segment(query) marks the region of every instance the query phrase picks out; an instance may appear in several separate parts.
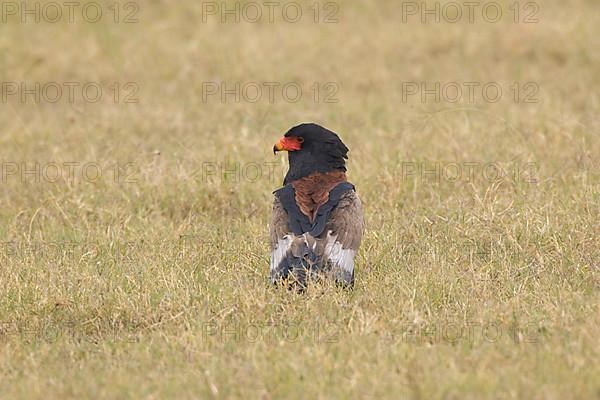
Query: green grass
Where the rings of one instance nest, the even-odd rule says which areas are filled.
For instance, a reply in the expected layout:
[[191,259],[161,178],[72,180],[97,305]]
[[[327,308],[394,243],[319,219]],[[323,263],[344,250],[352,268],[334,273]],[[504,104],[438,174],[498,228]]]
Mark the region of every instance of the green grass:
[[[0,398],[474,398],[599,398],[600,178],[599,19],[594,1],[571,0],[560,3],[540,2],[539,24],[513,24],[510,16],[498,23],[420,23],[417,18],[403,24],[399,2],[339,2],[338,24],[315,24],[304,2],[305,17],[300,23],[220,23],[216,16],[203,23],[201,3],[178,5],[169,1],[141,2],[137,24],[112,24],[111,16],[98,23],[0,23],[0,68],[3,82],[97,82],[105,89],[99,101],[20,102],[17,95],[0,104],[0,159],[4,165],[0,194]],[[292,124],[314,120],[338,132],[350,149],[349,174],[365,205],[367,231],[358,257],[356,288],[348,292],[327,284],[315,284],[302,295],[268,286],[268,228],[273,194],[287,168],[285,156],[273,157],[271,146]],[[418,95],[403,102],[402,82],[497,82],[505,92],[498,103],[485,102],[479,94],[473,103],[420,102]],[[302,100],[290,104],[277,95],[274,102],[202,100],[202,83],[295,82],[303,88]],[[104,172],[98,182],[88,182],[77,167],[73,178],[54,183],[4,174],[10,163],[98,163]],[[536,184],[523,172],[492,183],[478,166],[472,179],[444,180],[440,174],[404,176],[412,164],[429,169],[454,163],[498,164],[510,172],[534,162]],[[138,104],[114,103],[109,87],[114,83],[136,82]],[[538,84],[537,103],[515,102],[510,87],[514,82]],[[315,83],[336,82],[338,103],[315,102],[310,87]],[[215,163],[230,168],[260,165],[263,175],[207,174]],[[114,163],[121,167],[116,181]]]

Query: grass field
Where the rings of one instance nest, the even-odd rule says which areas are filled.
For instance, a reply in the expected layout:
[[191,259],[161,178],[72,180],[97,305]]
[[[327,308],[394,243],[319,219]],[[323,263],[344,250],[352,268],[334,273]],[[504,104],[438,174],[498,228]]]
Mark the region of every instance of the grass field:
[[[273,23],[261,1],[262,19],[253,23],[256,10],[241,3],[239,24],[215,3],[162,1],[128,3],[98,2],[103,18],[92,24],[95,8],[83,19],[81,7],[52,24],[53,10],[40,3],[40,23],[4,4],[0,30],[0,159],[2,166],[0,205],[0,398],[149,398],[469,398],[600,399],[600,17],[595,0],[518,3],[518,16],[510,1],[494,3],[504,12],[496,24],[476,7],[472,23],[441,4],[439,24],[411,5],[396,1],[319,3],[297,2],[303,16],[294,24],[295,9],[274,8]],[[350,149],[349,174],[365,206],[367,228],[357,263],[356,285],[353,291],[315,283],[304,295],[268,286],[268,231],[273,191],[281,185],[288,158],[270,152],[274,143],[291,125],[312,120],[338,132]]]

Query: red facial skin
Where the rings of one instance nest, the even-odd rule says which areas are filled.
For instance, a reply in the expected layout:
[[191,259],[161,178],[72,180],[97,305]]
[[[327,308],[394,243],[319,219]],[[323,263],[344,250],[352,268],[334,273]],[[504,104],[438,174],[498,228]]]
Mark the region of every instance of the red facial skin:
[[287,151],[297,151],[301,149],[303,141],[303,139],[299,137],[282,137],[279,141],[275,146],[275,150],[280,151],[284,150]]

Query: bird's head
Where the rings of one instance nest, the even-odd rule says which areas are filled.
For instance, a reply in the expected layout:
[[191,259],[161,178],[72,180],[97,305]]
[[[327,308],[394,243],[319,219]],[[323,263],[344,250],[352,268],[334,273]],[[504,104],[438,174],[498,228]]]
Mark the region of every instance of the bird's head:
[[345,164],[347,157],[348,149],[337,135],[333,132],[323,127],[313,123],[307,123],[293,127],[277,142],[273,148],[274,153],[281,151],[288,151],[288,155],[290,167],[284,181],[284,184],[310,175],[317,172],[324,173],[335,171],[346,171]]

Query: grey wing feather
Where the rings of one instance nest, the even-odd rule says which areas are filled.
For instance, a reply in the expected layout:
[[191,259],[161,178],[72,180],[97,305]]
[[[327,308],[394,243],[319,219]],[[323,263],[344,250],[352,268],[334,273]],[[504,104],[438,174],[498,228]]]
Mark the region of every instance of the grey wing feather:
[[343,249],[351,249],[357,251],[361,243],[364,230],[364,214],[361,201],[355,191],[351,191],[343,195],[335,209],[332,212],[329,220],[324,231],[331,231],[331,235],[337,235],[337,241],[341,244]]
[[289,232],[288,225],[288,216],[279,199],[276,196],[273,205],[272,217],[270,227],[270,234],[271,250],[273,250],[277,244],[279,240],[283,239]]
[[354,258],[360,246],[364,230],[364,214],[361,201],[355,191],[350,191],[342,196],[338,204],[331,214],[329,220],[323,233],[319,238],[322,255],[322,265],[329,267],[335,278],[343,283],[352,284],[354,277]]
[[276,272],[281,263],[287,256],[287,254],[290,249],[293,238],[288,229],[288,216],[279,199],[275,197],[270,228],[271,255],[270,260],[270,271],[272,279],[275,279]]

